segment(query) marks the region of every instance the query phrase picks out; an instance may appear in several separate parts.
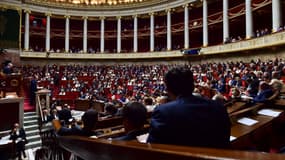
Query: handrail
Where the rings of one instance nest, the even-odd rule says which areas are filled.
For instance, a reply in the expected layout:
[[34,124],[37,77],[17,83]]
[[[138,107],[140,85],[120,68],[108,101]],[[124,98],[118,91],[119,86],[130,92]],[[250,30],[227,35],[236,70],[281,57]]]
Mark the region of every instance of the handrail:
[[224,44],[206,47],[202,48],[200,52],[201,55],[207,55],[214,54],[227,53],[241,51],[246,50],[250,50],[268,47],[280,45],[285,44],[285,31],[281,32],[271,34],[257,38],[250,39],[227,44]]
[[170,145],[158,144],[142,144],[137,142],[131,141],[112,141],[101,139],[95,139],[86,137],[74,136],[61,136],[63,137],[58,137],[59,145],[64,149],[86,160],[92,160],[96,159],[105,160],[110,160],[114,159],[119,160],[134,160],[132,159],[139,160],[159,160],[157,159],[170,160],[178,159],[181,160],[198,159],[202,160],[209,159],[215,160],[220,159],[229,159],[233,160],[238,159],[248,159],[279,160],[285,160],[285,155],[277,154],[272,154],[256,152],[252,152],[222,149],[206,148],[190,147]]

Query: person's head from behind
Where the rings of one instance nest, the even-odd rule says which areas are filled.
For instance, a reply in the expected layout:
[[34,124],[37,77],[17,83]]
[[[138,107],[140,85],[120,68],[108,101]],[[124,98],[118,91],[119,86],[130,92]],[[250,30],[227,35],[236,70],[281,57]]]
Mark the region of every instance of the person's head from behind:
[[194,85],[193,74],[189,69],[179,68],[173,68],[166,73],[165,78],[165,82],[167,89],[169,98],[172,100],[176,99],[177,96],[191,96],[194,89]]
[[144,100],[144,104],[147,105],[153,105],[153,99],[150,97],[146,97]]
[[98,120],[98,113],[97,111],[93,109],[90,109],[86,111],[82,117],[83,118],[81,118],[84,125],[84,129],[90,130],[94,129],[96,124]]
[[123,120],[123,124],[125,128],[126,132],[128,132],[139,129],[143,128],[145,121],[146,123],[147,114],[147,110],[145,106],[141,103],[137,102],[129,102],[123,107],[122,114]]
[[107,115],[112,115],[112,116],[116,114],[117,113],[117,109],[113,103],[107,103],[105,106],[105,110]]

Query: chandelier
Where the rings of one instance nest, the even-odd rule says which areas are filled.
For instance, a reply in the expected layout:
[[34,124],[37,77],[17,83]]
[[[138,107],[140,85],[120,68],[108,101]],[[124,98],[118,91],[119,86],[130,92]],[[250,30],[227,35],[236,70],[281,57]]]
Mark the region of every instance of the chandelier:
[[66,3],[76,4],[89,5],[115,5],[126,4],[137,3],[142,2],[147,0],[48,0],[51,1]]

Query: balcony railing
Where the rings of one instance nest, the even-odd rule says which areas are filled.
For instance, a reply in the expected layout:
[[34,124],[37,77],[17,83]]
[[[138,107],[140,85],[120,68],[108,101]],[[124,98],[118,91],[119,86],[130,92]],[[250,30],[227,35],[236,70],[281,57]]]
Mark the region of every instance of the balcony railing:
[[219,45],[213,46],[205,47],[201,49],[200,54],[205,55],[213,54],[226,53],[241,51],[247,50],[251,50],[255,49],[268,47],[280,45],[285,44],[285,31],[277,33],[276,33],[264,36],[257,38],[241,41],[232,43]]
[[160,58],[170,58],[181,57],[184,55],[178,50],[174,51],[156,52],[134,53],[117,53],[113,54],[109,53],[97,53],[93,54],[85,53],[54,53],[38,52],[22,51],[20,55],[21,58],[40,58],[59,59],[141,59]]

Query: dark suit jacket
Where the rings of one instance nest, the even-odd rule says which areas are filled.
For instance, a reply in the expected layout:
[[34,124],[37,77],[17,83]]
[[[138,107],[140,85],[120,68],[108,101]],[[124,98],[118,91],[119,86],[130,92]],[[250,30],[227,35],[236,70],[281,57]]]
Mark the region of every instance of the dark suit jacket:
[[90,136],[96,136],[100,134],[94,131],[90,130],[89,130],[82,128],[80,128],[80,127],[76,125],[76,126],[71,127],[73,128],[62,127],[59,129],[58,134],[58,135],[63,136],[74,135],[85,136],[89,137]]
[[268,99],[267,98],[271,97],[274,93],[273,93],[272,89],[267,89],[262,91],[258,94],[258,95],[254,97],[253,101],[256,102],[264,102]]
[[136,140],[137,138],[136,137],[144,134],[148,132],[147,131],[142,129],[143,130],[137,130],[129,133],[123,136],[115,138],[112,139],[115,140],[123,140],[127,141],[132,140]]
[[179,97],[174,101],[167,103],[155,108],[152,116],[149,136],[147,141],[153,143],[172,144],[179,145],[192,146],[213,147],[224,148],[228,147],[229,143],[230,131],[230,126],[231,126],[229,117],[225,107],[217,101],[207,100],[200,97],[191,96],[187,97]]
[[69,123],[69,119],[73,118],[72,117],[70,109],[66,108],[64,108],[58,112],[59,120],[63,120],[66,122],[64,123]]
[[26,135],[24,129],[22,128],[19,129],[19,134],[16,134],[16,132],[10,132],[10,140],[14,140],[13,141],[17,140],[17,138],[19,138],[26,139]]

